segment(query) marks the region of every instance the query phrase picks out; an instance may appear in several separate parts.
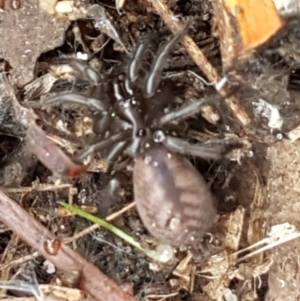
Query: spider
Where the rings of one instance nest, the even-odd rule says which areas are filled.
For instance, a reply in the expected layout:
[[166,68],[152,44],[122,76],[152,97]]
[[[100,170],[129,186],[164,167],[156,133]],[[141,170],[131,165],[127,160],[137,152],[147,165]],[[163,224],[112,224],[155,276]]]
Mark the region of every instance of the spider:
[[[194,144],[169,134],[167,128],[171,126],[197,114],[205,100],[191,102],[172,110],[168,110],[169,101],[165,101],[169,94],[161,87],[162,71],[165,63],[170,53],[181,38],[188,26],[184,26],[183,30],[173,36],[159,48],[158,53],[152,63],[148,73],[143,72],[142,61],[148,52],[151,39],[146,39],[137,46],[126,72],[109,79],[104,77],[90,67],[76,61],[73,66],[82,76],[92,82],[96,92],[94,97],[89,97],[73,93],[66,93],[48,97],[40,100],[43,106],[65,103],[71,103],[86,106],[95,111],[93,128],[99,142],[84,148],[76,159],[83,160],[96,152],[107,151],[107,159],[111,162],[123,154],[131,156],[135,161],[133,176],[134,196],[138,212],[145,226],[152,235],[162,242],[178,247],[196,247],[203,235],[213,224],[215,213],[213,197],[205,181],[199,173],[183,155],[197,156],[208,159],[219,159],[222,152],[222,147],[203,144]],[[103,98],[103,81],[108,82],[107,98]]]

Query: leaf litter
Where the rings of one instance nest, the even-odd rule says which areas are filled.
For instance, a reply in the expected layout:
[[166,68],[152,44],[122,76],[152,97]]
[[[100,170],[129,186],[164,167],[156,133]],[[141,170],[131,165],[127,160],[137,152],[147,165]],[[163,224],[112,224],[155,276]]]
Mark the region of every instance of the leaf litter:
[[[2,8],[0,53],[4,63],[1,72],[8,74],[10,85],[1,83],[1,106],[8,114],[0,115],[2,139],[0,145],[3,150],[1,186],[1,220],[29,246],[17,242],[17,248],[7,263],[4,254],[9,251],[10,232],[3,232],[0,244],[1,263],[0,268],[1,285],[22,285],[38,299],[42,297],[33,290],[22,267],[34,266],[39,284],[44,281],[53,301],[54,287],[81,295],[87,293],[100,300],[98,292],[106,289],[91,287],[87,282],[96,283],[100,270],[115,281],[105,278],[108,287],[106,300],[133,300],[132,292],[138,300],[274,300],[280,296],[294,300],[299,297],[297,275],[297,244],[299,233],[297,227],[298,201],[298,113],[299,107],[296,75],[289,72],[297,64],[297,38],[299,33],[297,20],[279,17],[272,6],[276,27],[247,46],[248,26],[243,14],[235,18],[230,1],[224,1],[229,11],[218,0],[213,5],[207,0],[195,2],[171,1],[169,7],[161,1],[137,2],[130,1],[111,3],[104,8],[88,1],[40,1],[29,0],[12,5],[7,0]],[[184,71],[178,81],[174,80],[178,87],[192,82],[187,73],[203,74],[206,82],[212,82],[213,87],[205,84],[191,92],[199,97],[210,94],[214,97],[213,86],[223,99],[222,107],[217,118],[208,116],[206,120],[216,120],[213,131],[211,125],[205,129],[207,135],[225,134],[238,136],[244,147],[229,154],[219,165],[193,161],[206,178],[218,200],[219,219],[213,232],[204,238],[209,250],[203,261],[195,263],[189,253],[180,251],[175,254],[179,263],[174,267],[152,261],[110,233],[74,215],[58,213],[59,203],[65,200],[79,202],[78,192],[85,191],[85,198],[81,197],[83,208],[96,208],[96,214],[104,218],[114,212],[122,212],[114,222],[115,226],[130,234],[144,247],[156,247],[156,241],[147,234],[133,207],[124,207],[133,200],[130,180],[130,162],[122,161],[113,174],[125,170],[122,180],[126,188],[115,188],[113,196],[108,193],[111,175],[102,158],[94,158],[87,168],[73,162],[67,151],[70,147],[59,148],[65,145],[58,136],[53,140],[48,130],[61,124],[60,130],[66,127],[68,132],[88,137],[91,132],[82,125],[86,112],[72,107],[45,110],[49,117],[40,121],[42,114],[39,109],[30,108],[25,105],[52,91],[73,89],[84,90],[86,84],[67,72],[54,73],[63,57],[74,56],[78,50],[73,40],[80,41],[79,50],[93,55],[92,40],[100,41],[99,51],[93,59],[103,72],[109,72],[141,37],[141,33],[162,30],[164,21],[171,31],[175,31],[179,23],[178,15],[191,18],[190,33],[184,37],[183,47],[192,59],[177,53],[168,65],[169,72]],[[83,280],[66,281],[56,273],[50,275],[42,268],[46,257],[59,269],[69,273],[64,264],[74,260],[72,264],[83,269]],[[10,152],[2,144],[9,135],[16,135],[22,144]],[[188,123],[192,137],[201,141],[200,125],[204,120],[199,118],[197,126],[192,122]],[[47,241],[58,248],[56,257],[45,252],[43,241]],[[23,216],[33,232],[24,233],[18,216]],[[224,26],[213,27],[212,14],[219,14]],[[14,225],[5,217],[9,212],[4,205],[14,209]],[[70,24],[76,20],[80,34],[74,38]],[[236,1],[248,15],[254,14],[252,7]],[[28,168],[28,156],[33,154],[40,159],[31,162]],[[14,181],[7,182],[7,173],[14,173]],[[96,8],[97,15],[89,15],[89,7]],[[122,290],[120,285],[129,284],[129,293]],[[293,75],[293,92],[287,85]],[[101,45],[101,34],[110,38]],[[75,284],[76,288],[67,288],[66,282]],[[72,243],[71,248],[57,242]],[[58,299],[77,300],[70,296]],[[247,51],[256,44],[254,53]],[[210,56],[213,49],[217,49],[216,55]],[[8,281],[19,274],[19,279]],[[262,40],[267,41],[257,49]],[[200,49],[197,45],[207,45]]]

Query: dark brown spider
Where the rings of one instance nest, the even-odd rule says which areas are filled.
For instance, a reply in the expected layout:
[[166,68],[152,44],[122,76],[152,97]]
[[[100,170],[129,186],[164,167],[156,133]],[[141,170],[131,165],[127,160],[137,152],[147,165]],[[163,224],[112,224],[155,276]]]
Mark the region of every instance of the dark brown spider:
[[143,78],[142,60],[148,51],[151,38],[139,44],[130,63],[126,74],[122,74],[113,78],[108,93],[108,99],[104,98],[102,88],[103,77],[90,67],[78,62],[74,63],[74,68],[84,77],[92,82],[97,92],[95,97],[88,97],[76,94],[67,93],[46,98],[41,101],[43,106],[68,102],[87,106],[96,112],[94,120],[94,130],[99,142],[87,147],[78,155],[77,159],[82,160],[97,152],[107,150],[107,159],[111,161],[123,154],[127,154],[135,159],[135,163],[133,175],[134,196],[140,216],[146,228],[160,241],[178,247],[182,246],[196,248],[203,234],[214,224],[215,210],[211,193],[205,181],[188,160],[180,154],[196,156],[208,159],[218,159],[221,155],[221,147],[198,144],[193,144],[183,139],[169,135],[167,130],[167,126],[181,121],[198,113],[204,101],[190,102],[179,108],[167,111],[169,103],[164,99],[168,94],[159,89],[161,80],[163,66],[168,56],[187,28],[175,35],[161,47],[148,72]]

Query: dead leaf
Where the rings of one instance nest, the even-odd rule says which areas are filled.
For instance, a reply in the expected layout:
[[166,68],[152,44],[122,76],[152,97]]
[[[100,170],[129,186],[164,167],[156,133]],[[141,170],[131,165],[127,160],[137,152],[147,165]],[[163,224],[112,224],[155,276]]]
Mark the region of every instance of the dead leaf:
[[102,6],[96,4],[96,5],[91,6],[88,11],[88,15],[89,15],[94,19],[95,23],[95,27],[97,28],[103,33],[107,35],[119,44],[124,49],[127,54],[129,52],[128,51],[125,46],[121,39],[119,34],[109,18],[107,17],[105,8]]

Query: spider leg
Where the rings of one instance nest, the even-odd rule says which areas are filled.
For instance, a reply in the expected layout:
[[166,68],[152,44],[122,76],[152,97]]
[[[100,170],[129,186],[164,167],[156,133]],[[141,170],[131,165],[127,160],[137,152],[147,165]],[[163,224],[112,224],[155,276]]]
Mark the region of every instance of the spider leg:
[[198,113],[199,113],[201,108],[206,101],[205,99],[201,99],[200,101],[193,102],[186,105],[186,104],[172,111],[167,113],[160,117],[157,121],[159,125],[164,125],[175,120],[179,122],[193,116]]
[[144,39],[144,41],[138,45],[133,56],[133,58],[129,66],[128,71],[128,79],[130,83],[134,83],[137,80],[139,71],[141,69],[142,59],[147,50],[148,50],[151,39]]
[[166,135],[161,131],[154,132],[154,138],[157,142],[161,142],[165,147],[171,151],[183,154],[188,155],[199,157],[206,159],[212,159],[216,160],[221,158],[224,151],[222,144],[214,145],[196,144],[188,142],[186,140],[179,138]]
[[109,152],[108,156],[107,157],[107,161],[112,162],[110,161],[115,161],[119,156],[119,155],[123,153],[123,152],[126,148],[128,146],[128,142],[126,141],[120,141],[113,146]]
[[40,103],[43,106],[65,103],[77,104],[89,107],[95,109],[99,111],[107,111],[109,107],[107,103],[96,98],[89,97],[82,95],[74,93],[63,93],[65,94],[60,94],[48,97],[47,98],[43,97],[41,98]]
[[81,161],[83,160],[90,155],[94,153],[110,147],[117,142],[119,142],[123,140],[128,136],[126,132],[122,132],[108,138],[101,141],[97,143],[87,147],[75,158]]
[[146,80],[145,93],[146,97],[150,98],[153,97],[158,87],[161,78],[161,74],[167,58],[172,50],[182,37],[188,26],[188,22],[184,27],[179,33],[175,34],[171,40],[167,42],[161,47],[160,52],[156,59],[154,61],[151,67],[149,76]]
[[96,85],[100,82],[101,78],[99,73],[87,64],[81,61],[77,60],[72,60],[71,64],[70,64],[74,71],[80,75],[81,75],[82,78],[87,80],[95,84]]
[[97,135],[103,135],[109,128],[112,120],[112,116],[109,114],[105,114],[105,115],[101,113],[97,113],[93,118],[93,132]]

